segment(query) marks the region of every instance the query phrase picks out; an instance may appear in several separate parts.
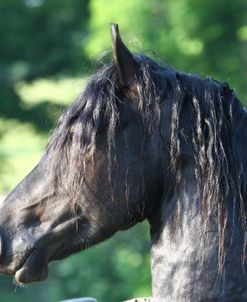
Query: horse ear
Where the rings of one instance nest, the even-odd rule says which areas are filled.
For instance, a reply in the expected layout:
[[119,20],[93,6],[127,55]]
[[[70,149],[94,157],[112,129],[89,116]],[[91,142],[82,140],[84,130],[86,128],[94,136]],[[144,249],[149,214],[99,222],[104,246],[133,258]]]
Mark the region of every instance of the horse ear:
[[113,55],[116,66],[120,84],[121,87],[124,88],[131,89],[129,90],[135,91],[137,72],[138,74],[138,66],[136,61],[133,55],[132,54],[123,42],[120,36],[118,26],[117,24],[111,24],[112,43]]

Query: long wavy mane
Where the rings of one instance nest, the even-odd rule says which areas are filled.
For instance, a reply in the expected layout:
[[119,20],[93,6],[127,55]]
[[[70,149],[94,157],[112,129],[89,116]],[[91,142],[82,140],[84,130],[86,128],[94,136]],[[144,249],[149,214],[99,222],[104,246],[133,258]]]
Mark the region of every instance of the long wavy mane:
[[[116,66],[112,63],[103,66],[89,81],[85,89],[65,112],[60,118],[47,147],[47,153],[50,158],[49,162],[51,163],[49,169],[53,180],[52,187],[63,184],[71,189],[74,194],[71,198],[75,201],[80,194],[85,174],[86,161],[90,158],[93,162],[94,151],[96,150],[97,139],[97,135],[103,128],[106,134],[106,139],[108,147],[109,169],[109,179],[111,172],[111,166],[114,162],[115,136],[117,129],[120,125],[119,114],[120,116],[119,108],[121,103],[130,99],[120,92]],[[146,133],[151,132],[153,125],[159,121],[159,100],[156,87],[150,72],[150,67],[158,64],[144,56],[138,56],[137,59],[139,63],[140,71],[138,82],[138,109],[141,113],[144,128]]]
[[[195,174],[201,207],[201,213],[205,227],[209,221],[210,216],[216,213],[218,221],[219,249],[219,269],[222,269],[224,262],[224,239],[227,222],[229,202],[240,213],[243,236],[243,257],[245,257],[246,243],[247,160],[247,115],[235,94],[227,85],[209,78],[203,79],[197,76],[179,72],[168,66],[162,66],[145,56],[135,56],[140,68],[140,74],[138,80],[138,108],[143,118],[143,125],[147,130],[147,135],[153,135],[154,124],[160,123],[160,104],[166,102],[172,102],[169,145],[170,155],[170,172],[173,177],[172,189],[176,190],[181,180],[181,156],[184,144],[191,144],[195,165]],[[85,159],[88,155],[93,156],[96,147],[97,135],[102,128],[106,129],[109,159],[115,147],[116,130],[119,124],[119,104],[126,99],[119,91],[116,66],[108,63],[93,76],[83,92],[61,117],[47,148],[47,153],[50,157],[51,169],[55,185],[63,183],[71,187],[77,197],[83,182]],[[184,118],[189,126],[191,136],[185,139],[182,126]],[[185,116],[182,112],[186,109],[190,113]]]
[[[206,230],[210,221],[210,216],[216,216],[217,218],[219,245],[218,256],[218,269],[221,274],[224,269],[224,264],[226,252],[225,247],[225,233],[229,217],[228,209],[231,209],[233,213],[231,218],[233,225],[237,220],[241,220],[241,225],[243,233],[243,262],[246,256],[246,213],[247,191],[247,161],[245,155],[247,151],[247,137],[246,133],[247,125],[247,114],[237,98],[233,90],[229,88],[228,84],[219,82],[209,78],[204,80],[197,76],[180,73],[176,73],[176,88],[172,111],[171,136],[171,165],[175,181],[175,187],[180,183],[181,173],[181,154],[184,144],[191,144],[195,163],[195,174],[204,230]],[[184,138],[181,125],[185,117],[189,126],[190,137]],[[186,117],[183,113],[184,107],[190,115]]]

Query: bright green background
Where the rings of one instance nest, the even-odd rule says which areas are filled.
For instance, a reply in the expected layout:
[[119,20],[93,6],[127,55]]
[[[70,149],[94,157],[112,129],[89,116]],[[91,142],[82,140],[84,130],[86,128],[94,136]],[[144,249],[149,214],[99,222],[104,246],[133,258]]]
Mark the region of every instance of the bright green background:
[[[107,0],[0,0],[0,7],[0,195],[4,196],[27,174],[39,159],[45,147],[48,136],[58,116],[83,88],[88,77],[104,59],[110,55],[111,45],[109,27],[110,22],[119,23],[123,38],[133,51],[145,53],[187,72],[197,73],[203,77],[210,75],[219,80],[226,81],[235,89],[243,102],[247,101],[247,0],[215,0]],[[94,296],[101,302],[117,302],[131,297],[151,295],[150,282],[149,251],[150,247],[148,231],[148,226],[144,223],[124,233],[118,234],[112,239],[96,247],[57,263],[52,263],[50,267],[50,276],[45,282],[22,289],[13,285],[12,278],[0,277],[0,301],[39,301],[56,301],[67,298],[83,296]]]

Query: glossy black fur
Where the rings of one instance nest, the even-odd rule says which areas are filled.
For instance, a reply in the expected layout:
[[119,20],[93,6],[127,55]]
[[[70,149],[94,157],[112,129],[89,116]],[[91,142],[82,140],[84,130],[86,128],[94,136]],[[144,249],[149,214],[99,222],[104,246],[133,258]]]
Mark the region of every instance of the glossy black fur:
[[[247,301],[246,278],[244,274],[246,242],[247,155],[247,114],[234,93],[225,83],[180,72],[166,65],[161,65],[143,55],[132,55],[124,48],[124,56],[117,52],[114,63],[106,65],[91,78],[83,92],[62,116],[51,138],[46,151],[37,167],[18,185],[1,206],[0,223],[0,232],[3,251],[0,261],[0,271],[5,274],[15,274],[16,282],[25,283],[41,280],[47,277],[49,261],[63,258],[75,252],[89,247],[111,236],[117,231],[125,229],[147,218],[151,225],[153,288],[154,301]],[[124,58],[132,67],[122,72],[123,67],[120,63]],[[118,48],[126,47],[119,42]]]

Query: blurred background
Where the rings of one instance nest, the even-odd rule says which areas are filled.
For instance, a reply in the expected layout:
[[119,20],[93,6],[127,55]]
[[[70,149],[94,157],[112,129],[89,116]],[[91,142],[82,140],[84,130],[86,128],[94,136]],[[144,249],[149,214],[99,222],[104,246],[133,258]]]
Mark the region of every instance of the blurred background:
[[[222,81],[226,81],[234,88],[243,104],[247,99],[247,0],[224,1],[210,0],[121,0],[0,0],[0,198],[4,197],[32,168],[38,161],[44,149],[50,132],[60,114],[83,88],[88,76],[94,72],[98,64],[111,48],[109,22],[119,23],[122,36],[132,50],[153,56],[188,73],[196,73],[204,77],[208,75]],[[12,278],[0,277],[0,301],[18,302],[41,301],[56,301],[67,298],[83,296],[94,296],[101,302],[119,302],[125,299],[140,296],[147,296],[151,294],[151,287],[148,226],[144,223],[116,236],[110,240],[91,249],[50,265],[49,279],[42,283],[22,288],[14,286]]]

